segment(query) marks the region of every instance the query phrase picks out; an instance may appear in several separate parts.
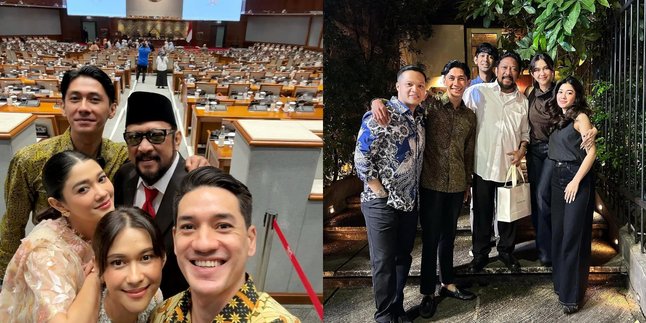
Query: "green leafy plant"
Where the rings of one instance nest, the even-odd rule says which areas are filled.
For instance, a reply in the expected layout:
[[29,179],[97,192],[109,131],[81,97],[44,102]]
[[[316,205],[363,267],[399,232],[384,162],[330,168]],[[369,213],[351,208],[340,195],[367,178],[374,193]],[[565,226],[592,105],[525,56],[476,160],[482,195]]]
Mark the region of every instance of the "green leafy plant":
[[[535,54],[540,52],[547,53],[557,62],[561,73],[565,75],[575,74],[576,70],[587,61],[598,41],[602,34],[611,5],[607,0],[514,0],[510,1],[496,0],[463,0],[460,4],[460,17],[466,20],[482,18],[484,27],[489,27],[492,23],[497,22],[505,28],[519,28],[524,30],[520,39],[516,39],[515,47],[506,49],[515,50],[524,60],[528,60]],[[617,7],[618,1],[612,0],[612,5]]]

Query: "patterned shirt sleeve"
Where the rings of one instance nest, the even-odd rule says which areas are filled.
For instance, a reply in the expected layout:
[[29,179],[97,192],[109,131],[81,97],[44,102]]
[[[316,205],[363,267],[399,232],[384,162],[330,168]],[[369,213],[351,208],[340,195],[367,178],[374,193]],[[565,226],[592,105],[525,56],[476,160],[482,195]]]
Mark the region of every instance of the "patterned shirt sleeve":
[[44,322],[48,321],[57,314],[62,313],[66,313],[73,301],[80,287],[76,283],[79,272],[75,270],[78,265],[69,258],[68,252],[60,249],[55,249],[44,247],[40,247],[33,250],[28,256],[26,261],[25,280],[33,293],[35,302],[32,313],[38,322]]
[[29,178],[31,176],[29,171],[25,166],[21,152],[18,152],[12,159],[10,163],[5,186],[5,198],[6,212],[0,223],[0,280],[4,275],[8,264],[21,243],[20,239],[24,237],[24,230],[29,219],[29,215],[35,204],[37,198]]
[[375,147],[379,147],[381,139],[378,135],[379,131],[384,128],[378,125],[374,119],[371,112],[367,112],[363,117],[357,140],[354,159],[358,177],[364,182],[367,182],[378,177],[378,170],[374,164],[374,160],[378,151],[375,151]]

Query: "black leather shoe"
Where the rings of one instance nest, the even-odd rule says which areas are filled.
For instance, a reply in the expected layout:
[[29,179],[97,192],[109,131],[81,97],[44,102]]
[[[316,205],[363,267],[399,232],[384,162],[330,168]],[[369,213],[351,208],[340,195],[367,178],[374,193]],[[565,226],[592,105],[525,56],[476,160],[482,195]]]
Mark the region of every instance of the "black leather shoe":
[[469,291],[465,289],[461,289],[456,287],[456,291],[450,291],[448,288],[442,287],[440,291],[440,296],[442,296],[454,298],[461,300],[472,300],[476,298],[476,295],[470,291]]
[[435,314],[437,307],[437,303],[434,296],[425,295],[423,298],[421,303],[419,307],[419,313],[422,318],[426,318],[426,319],[430,318]]
[[468,272],[472,274],[477,273],[483,270],[483,269],[488,263],[488,259],[487,259],[483,257],[477,257],[476,255],[470,263],[468,268]]
[[572,314],[578,311],[579,309],[578,305],[563,305],[563,312],[566,314]]
[[509,270],[515,273],[520,272],[520,265],[518,261],[512,254],[508,253],[504,253],[500,252],[498,257],[506,266]]

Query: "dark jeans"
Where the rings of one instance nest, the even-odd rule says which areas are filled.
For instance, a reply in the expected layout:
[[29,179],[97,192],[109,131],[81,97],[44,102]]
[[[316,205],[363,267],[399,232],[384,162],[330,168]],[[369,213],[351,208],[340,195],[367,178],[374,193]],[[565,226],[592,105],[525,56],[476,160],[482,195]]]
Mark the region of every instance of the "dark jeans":
[[[472,251],[475,259],[476,257],[487,259],[491,249],[490,244],[493,230],[492,226],[495,208],[496,192],[497,188],[505,184],[486,180],[474,173],[473,182],[474,216],[472,238],[473,247]],[[515,222],[509,223],[497,221],[499,237],[497,248],[499,253],[513,253],[515,246],[516,227]]]
[[544,262],[550,262],[552,253],[551,245],[552,241],[552,230],[551,219],[550,198],[551,186],[550,182],[553,166],[553,162],[547,158],[548,146],[546,142],[539,142],[534,144],[530,144],[527,156],[527,167],[529,180],[531,188],[531,202],[532,212],[531,217],[534,228],[536,232],[536,246],[538,253],[539,259]]
[[464,192],[448,193],[435,191],[422,188],[420,198],[421,205],[420,210],[420,222],[422,229],[422,240],[423,244],[421,265],[420,288],[420,293],[424,295],[432,295],[435,291],[435,287],[437,283],[437,269],[438,255],[439,253],[440,275],[440,282],[444,284],[454,284],[453,256],[455,235],[458,217],[461,209],[464,196]]
[[574,305],[582,302],[587,287],[591,249],[591,236],[594,205],[594,176],[591,174],[592,170],[581,180],[574,201],[566,204],[564,197],[564,190],[579,169],[579,164],[554,162],[554,168],[551,179],[552,191],[551,205],[552,209],[553,240],[552,244],[553,278],[554,288],[559,294],[559,301],[566,305]]
[[374,317],[377,322],[388,322],[405,313],[403,306],[403,290],[405,286],[412,260],[411,254],[414,244],[418,219],[416,210],[411,212],[406,212],[394,209],[386,204],[387,198],[382,198],[361,203],[361,209],[365,219],[367,231],[372,272],[372,280],[376,306],[377,310]]
[[139,65],[138,63],[136,70],[136,80],[138,81],[140,73],[142,74],[142,83],[146,82],[145,81],[145,77],[147,69],[147,65]]

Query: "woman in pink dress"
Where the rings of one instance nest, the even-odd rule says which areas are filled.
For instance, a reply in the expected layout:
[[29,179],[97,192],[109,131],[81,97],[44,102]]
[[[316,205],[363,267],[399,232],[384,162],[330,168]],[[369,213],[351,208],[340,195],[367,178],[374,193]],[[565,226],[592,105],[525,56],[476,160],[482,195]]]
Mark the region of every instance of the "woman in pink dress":
[[42,176],[43,185],[47,193],[50,208],[37,216],[40,222],[22,242],[9,264],[4,279],[4,284],[0,293],[0,322],[97,322],[99,309],[100,281],[93,264],[93,253],[90,240],[100,219],[110,211],[114,210],[113,196],[114,189],[112,184],[97,162],[78,152],[72,151],[64,151],[51,157],[43,167]]

